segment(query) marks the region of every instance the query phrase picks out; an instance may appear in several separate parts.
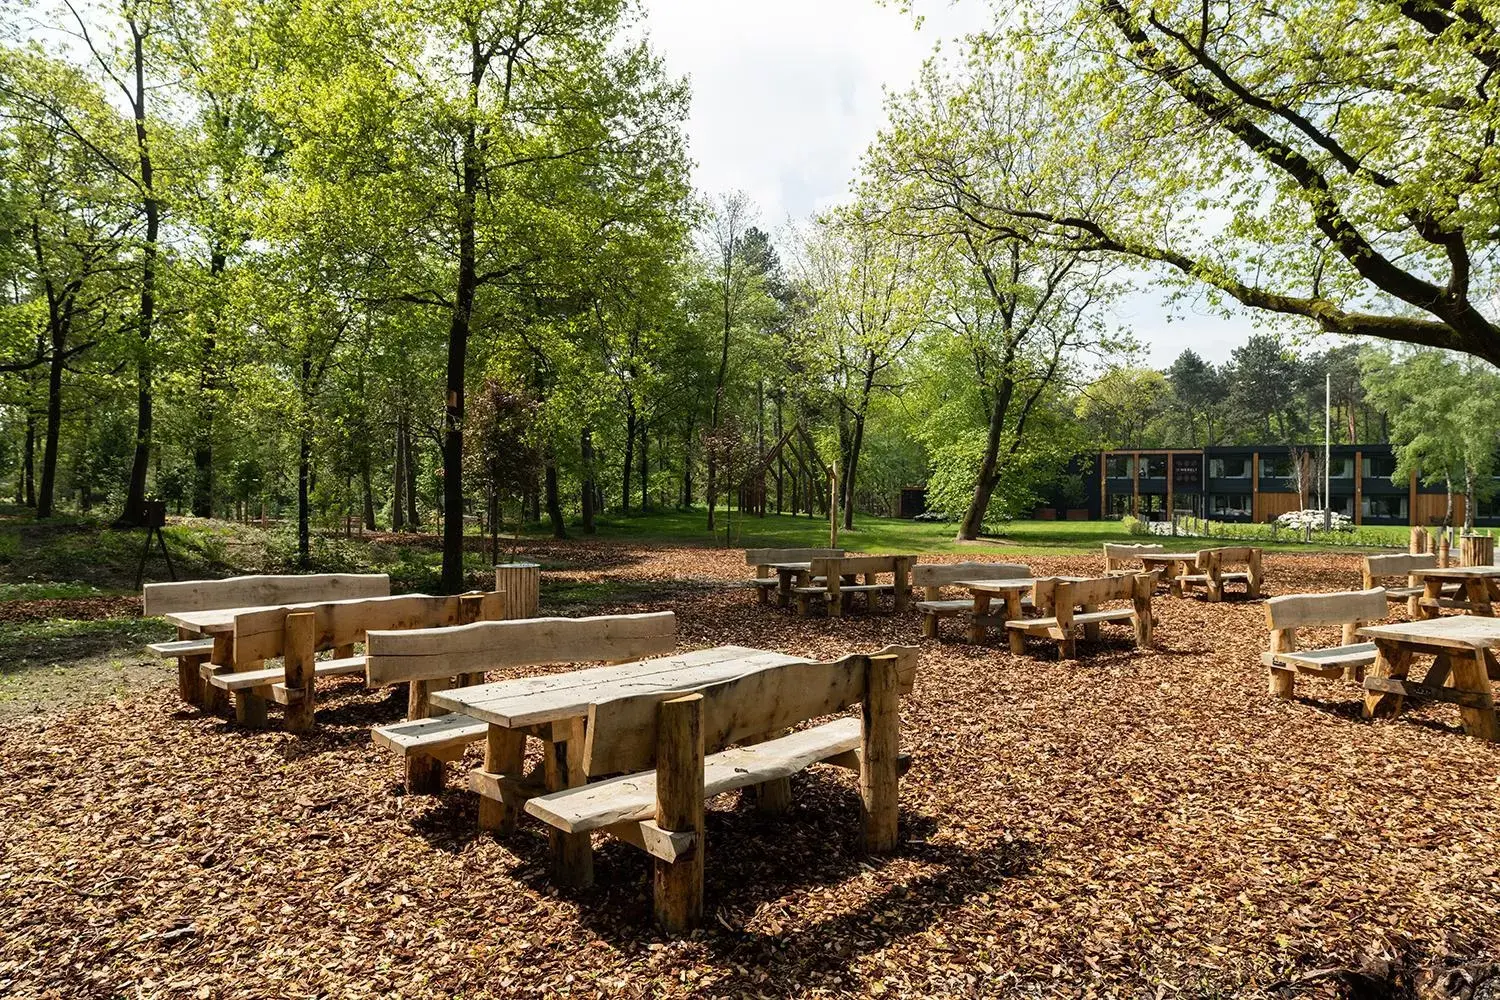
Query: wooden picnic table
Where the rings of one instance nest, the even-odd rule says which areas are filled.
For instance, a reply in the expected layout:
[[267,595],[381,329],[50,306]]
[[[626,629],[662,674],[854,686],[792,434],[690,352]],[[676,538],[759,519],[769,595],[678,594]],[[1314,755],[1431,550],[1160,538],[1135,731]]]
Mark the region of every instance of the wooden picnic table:
[[[1356,634],[1376,643],[1376,661],[1365,673],[1364,715],[1370,717],[1399,715],[1407,696],[1459,705],[1465,733],[1489,741],[1499,740],[1490,678],[1500,676],[1494,649],[1500,646],[1500,619],[1466,615],[1364,627]],[[1421,684],[1407,679],[1415,656],[1430,656],[1434,659]]]
[[[1165,553],[1143,554],[1136,557],[1142,562],[1143,570],[1147,572],[1159,572],[1165,576],[1172,596],[1181,597],[1183,593],[1178,577],[1197,567],[1198,552],[1188,553]],[[1182,572],[1175,571],[1180,565]]]
[[[984,641],[988,627],[993,624],[1003,627],[1006,620],[1019,620],[1023,618],[1022,598],[1026,592],[1034,589],[1039,579],[1054,579],[1074,581],[1084,579],[1079,577],[1024,578],[977,579],[956,581],[954,585],[968,589],[973,595],[974,603],[971,621],[967,636],[970,642],[980,643]],[[1024,637],[1014,632],[1008,637],[1012,652],[1024,653]],[[991,615],[989,609],[993,597],[1000,597],[1006,602],[1003,615]],[[1044,616],[1050,609],[1050,604],[1045,595],[1037,595],[1034,606]]]
[[789,607],[791,593],[794,586],[804,586],[811,582],[807,579],[811,569],[811,561],[794,561],[768,564],[778,575],[777,597],[777,606],[783,608]]
[[[1500,566],[1490,565],[1421,569],[1412,571],[1410,575],[1422,583],[1425,592],[1417,601],[1419,612],[1423,618],[1432,619],[1439,617],[1441,608],[1454,608],[1479,616],[1494,616],[1494,602],[1500,601]],[[1460,584],[1462,597],[1443,597],[1444,584]]]
[[[492,829],[508,834],[529,797],[585,783],[583,764],[589,706],[652,692],[687,692],[777,666],[801,662],[804,658],[741,646],[720,646],[671,656],[534,677],[526,677],[430,693],[429,702],[432,706],[488,723],[485,768],[471,772],[470,785],[486,799],[498,803]],[[592,881],[592,851],[588,833],[574,834],[548,828],[554,876],[563,884],[586,885]],[[536,737],[544,743],[543,785],[538,786],[522,774],[526,736]]]

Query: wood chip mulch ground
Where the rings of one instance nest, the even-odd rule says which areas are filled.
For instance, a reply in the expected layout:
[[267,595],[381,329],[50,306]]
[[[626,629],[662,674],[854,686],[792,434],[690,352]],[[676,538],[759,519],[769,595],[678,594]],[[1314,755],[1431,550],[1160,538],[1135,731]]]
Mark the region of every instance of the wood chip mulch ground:
[[[1297,702],[1272,702],[1256,657],[1267,641],[1261,604],[1158,598],[1157,651],[1139,654],[1119,628],[1066,663],[1040,643],[1034,658],[962,643],[957,623],[944,622],[944,641],[922,641],[916,614],[804,621],[703,581],[745,576],[741,554],[682,549],[651,552],[599,545],[548,550],[560,578],[663,581],[658,598],[618,609],[677,611],[684,648],[731,642],[823,656],[899,642],[924,648],[917,690],[903,705],[903,745],[915,760],[901,787],[903,847],[890,859],[860,856],[854,776],[821,766],[795,779],[792,814],[770,823],[726,795],[709,813],[708,927],[688,940],[666,940],[651,928],[647,859],[632,847],[600,842],[593,889],[562,891],[548,882],[545,834],[532,825],[506,842],[478,835],[472,795],[403,796],[397,760],[371,745],[368,727],[403,714],[404,692],[368,692],[351,680],[325,688],[314,737],[246,731],[178,705],[165,663],[161,688],[130,702],[103,704],[0,730],[0,995],[35,997],[925,996],[1104,997],[1376,996],[1495,997],[1500,989],[1500,748],[1463,737],[1451,706],[1422,707],[1394,721],[1363,722],[1354,684],[1301,678]],[[1354,557],[1267,557],[1269,593],[1348,589],[1359,581]],[[1096,572],[1096,559],[1031,559],[1038,571]]]

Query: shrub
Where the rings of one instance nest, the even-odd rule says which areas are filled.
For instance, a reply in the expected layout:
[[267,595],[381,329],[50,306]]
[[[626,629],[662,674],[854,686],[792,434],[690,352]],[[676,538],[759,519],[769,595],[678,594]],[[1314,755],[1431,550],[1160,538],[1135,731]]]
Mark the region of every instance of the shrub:
[[1324,530],[1325,515],[1330,518],[1331,531],[1352,532],[1355,526],[1348,516],[1336,512],[1326,515],[1324,511],[1315,509],[1305,509],[1285,513],[1277,517],[1276,522],[1280,527],[1300,531],[1310,528],[1315,531]]
[[1151,533],[1150,526],[1146,521],[1130,515],[1127,515],[1121,518],[1121,526],[1128,534],[1136,536],[1147,535]]

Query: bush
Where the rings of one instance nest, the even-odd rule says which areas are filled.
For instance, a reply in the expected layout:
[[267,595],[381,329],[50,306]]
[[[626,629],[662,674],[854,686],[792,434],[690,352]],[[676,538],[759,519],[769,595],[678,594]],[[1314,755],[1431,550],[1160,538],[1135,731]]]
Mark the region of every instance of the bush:
[[1305,509],[1285,513],[1277,517],[1276,522],[1281,528],[1301,531],[1310,528],[1315,531],[1324,530],[1325,515],[1330,517],[1331,531],[1352,532],[1355,526],[1348,516],[1336,512],[1326,515],[1324,511],[1315,509]]
[[1149,525],[1146,521],[1130,515],[1127,515],[1121,518],[1121,526],[1129,534],[1135,536],[1141,536],[1148,535],[1152,532]]

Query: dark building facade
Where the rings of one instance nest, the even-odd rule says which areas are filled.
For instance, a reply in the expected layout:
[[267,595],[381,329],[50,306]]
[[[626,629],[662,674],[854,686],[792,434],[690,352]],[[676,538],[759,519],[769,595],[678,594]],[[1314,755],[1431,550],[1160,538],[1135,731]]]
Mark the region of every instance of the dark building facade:
[[[1099,453],[1089,473],[1090,516],[1096,519],[1133,515],[1149,520],[1165,520],[1174,514],[1225,521],[1268,522],[1299,507],[1299,454],[1317,481],[1307,490],[1307,507],[1319,507],[1315,498],[1321,496],[1322,445],[1296,449],[1280,446],[1232,446],[1187,450],[1119,450]],[[1448,500],[1444,486],[1425,486],[1414,477],[1393,484],[1396,460],[1390,445],[1333,445],[1330,456],[1331,508],[1352,518],[1356,524],[1425,525],[1442,523]],[[1476,524],[1500,525],[1500,504],[1481,501],[1475,517]],[[1454,496],[1454,524],[1463,521],[1463,497]]]

